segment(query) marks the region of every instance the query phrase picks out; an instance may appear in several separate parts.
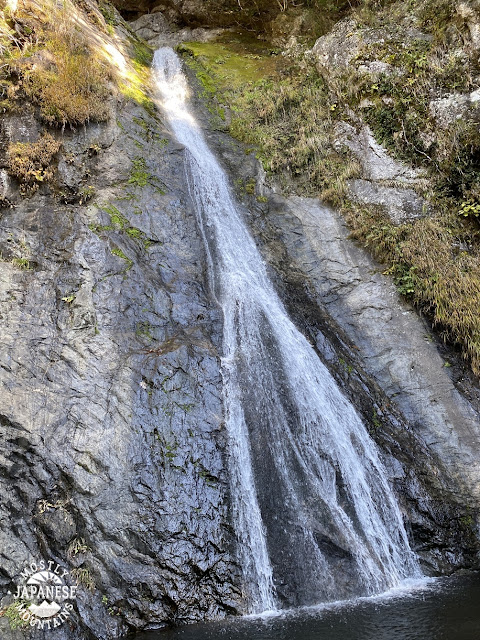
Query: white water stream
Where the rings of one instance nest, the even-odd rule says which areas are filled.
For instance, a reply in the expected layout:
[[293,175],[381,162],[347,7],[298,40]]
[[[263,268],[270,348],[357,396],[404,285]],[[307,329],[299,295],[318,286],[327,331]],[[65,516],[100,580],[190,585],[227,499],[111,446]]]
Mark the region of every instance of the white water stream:
[[229,439],[229,465],[233,519],[252,613],[276,608],[280,600],[303,604],[357,594],[370,595],[398,585],[403,579],[420,575],[415,557],[410,548],[402,517],[376,447],[361,420],[305,337],[294,326],[268,277],[264,263],[231,194],[226,175],[209,148],[189,106],[187,81],[177,55],[168,47],[155,51],[154,71],[160,99],[175,137],[186,148],[185,157],[189,186],[207,251],[212,291],[223,312],[224,324],[222,364],[226,423]]

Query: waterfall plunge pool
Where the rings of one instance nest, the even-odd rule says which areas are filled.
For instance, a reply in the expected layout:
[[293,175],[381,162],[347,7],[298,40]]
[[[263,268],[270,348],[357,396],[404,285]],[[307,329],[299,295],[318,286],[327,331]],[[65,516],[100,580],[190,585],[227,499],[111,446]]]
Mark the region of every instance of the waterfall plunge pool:
[[176,629],[136,634],[133,640],[480,640],[480,574],[434,579],[405,589],[397,589],[379,596],[242,618],[230,619],[225,621],[191,625]]

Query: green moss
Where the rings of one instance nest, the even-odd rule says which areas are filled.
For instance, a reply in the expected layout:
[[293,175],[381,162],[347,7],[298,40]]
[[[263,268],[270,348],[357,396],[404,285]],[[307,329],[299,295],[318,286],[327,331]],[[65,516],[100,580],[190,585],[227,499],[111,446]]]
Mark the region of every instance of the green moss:
[[[123,232],[131,238],[138,240],[142,243],[145,249],[148,249],[152,244],[143,231],[131,225],[129,220],[120,211],[115,205],[111,204],[101,205],[101,209],[107,213],[110,217],[110,225],[101,225],[97,223],[93,223],[89,224],[90,230],[99,235],[106,232],[112,231]],[[122,257],[124,256],[117,253],[114,254]],[[138,213],[135,209],[133,213]]]
[[29,626],[28,621],[22,619],[20,610],[23,605],[30,606],[30,602],[19,601],[21,602],[15,602],[8,606],[0,615],[7,617],[11,630],[21,629],[25,629]]
[[255,83],[262,79],[276,74],[279,64],[277,57],[268,54],[265,49],[253,48],[250,40],[240,46],[235,40],[225,41],[225,38],[206,43],[192,42],[186,42],[179,46],[179,51],[186,55],[187,63],[189,58],[199,64],[198,77],[202,85],[207,92],[214,93],[219,89],[229,89],[241,87],[249,83]]
[[140,187],[144,187],[149,184],[150,178],[150,173],[147,171],[145,159],[141,157],[137,157],[133,160],[133,164],[130,177],[128,183]]
[[143,337],[149,340],[153,341],[154,337],[151,332],[153,328],[151,324],[146,321],[141,322],[137,323],[135,330],[135,335],[138,337]]
[[143,188],[149,185],[153,187],[157,193],[161,195],[165,194],[164,186],[158,177],[152,174],[148,171],[145,159],[138,155],[133,161],[130,177],[128,183],[136,187]]
[[153,57],[153,50],[144,40],[132,38],[130,41],[133,49],[133,58],[134,62],[141,66],[146,67],[150,67]]
[[95,223],[90,223],[88,226],[90,230],[98,235],[99,235],[107,231],[112,231],[116,228],[111,224],[112,225],[102,225]]
[[148,114],[152,116],[156,114],[156,107],[152,99],[147,93],[145,89],[145,79],[140,77],[135,74],[129,73],[129,82],[119,82],[119,88],[121,92],[125,97],[125,98],[133,100],[143,107]]
[[133,117],[133,122],[141,129],[140,135],[145,142],[157,142],[162,147],[169,143],[158,131],[158,124],[157,120],[153,125],[150,121],[149,123],[145,118],[139,117]]
[[133,261],[125,255],[125,254],[120,248],[116,247],[115,247],[111,249],[111,253],[116,256],[127,262],[127,266],[125,270],[126,271],[130,270],[131,269],[133,265]]

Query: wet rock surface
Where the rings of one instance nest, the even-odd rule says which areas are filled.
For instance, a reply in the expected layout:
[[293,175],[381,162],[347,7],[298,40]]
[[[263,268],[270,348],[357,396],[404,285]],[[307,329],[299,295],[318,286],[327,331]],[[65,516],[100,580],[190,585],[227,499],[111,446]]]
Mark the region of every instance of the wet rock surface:
[[[1,155],[0,184],[4,205],[0,221],[1,369],[2,388],[0,474],[1,507],[0,536],[2,608],[7,606],[21,570],[32,559],[51,558],[66,566],[80,585],[75,622],[48,634],[57,640],[115,638],[130,630],[222,617],[242,611],[241,574],[233,559],[234,533],[230,528],[219,356],[222,322],[207,290],[205,256],[186,188],[182,147],[173,141],[160,120],[132,103],[125,103],[109,123],[57,133],[65,148],[59,157],[55,187],[42,186],[36,194],[21,198],[18,184],[6,173],[5,154]],[[236,184],[258,181],[253,197],[238,187],[236,193],[286,307],[365,419],[381,450],[409,526],[415,548],[431,574],[478,567],[478,527],[480,426],[475,404],[479,393],[458,367],[445,367],[444,352],[424,322],[401,299],[378,265],[350,241],[341,218],[314,200],[280,197],[264,183],[264,174],[256,159],[222,132],[209,127],[209,113],[195,103],[210,141]],[[365,181],[392,180],[408,187],[418,177],[384,155],[364,130],[347,131],[352,148],[363,161]],[[20,128],[12,118],[1,129],[2,145],[10,140],[35,141],[39,134],[36,120],[28,115]],[[135,27],[155,45],[173,44],[163,19],[141,20]],[[0,616],[0,635],[8,640],[25,637]]]
[[[3,209],[0,223],[1,367],[0,536],[0,598],[7,608],[21,571],[31,560],[52,559],[69,569],[71,583],[79,583],[74,623],[49,632],[51,638],[114,638],[130,630],[222,617],[242,608],[237,569],[231,558],[232,534],[229,524],[219,353],[221,318],[209,298],[205,277],[205,255],[186,190],[181,147],[169,137],[158,116],[151,116],[133,102],[121,104],[110,123],[57,133],[63,145],[54,186],[43,185],[33,196],[21,197],[16,182],[8,177],[9,205]],[[7,120],[3,131],[19,131],[24,140],[37,137],[33,126],[24,131]],[[5,617],[0,617],[0,636],[6,639],[17,638]]]
[[[422,559],[426,572],[441,573],[478,566],[478,533],[479,468],[476,459],[480,444],[480,422],[477,402],[470,403],[455,385],[450,374],[450,362],[440,355],[436,340],[425,322],[399,296],[394,287],[381,272],[381,268],[348,238],[348,230],[339,215],[312,199],[293,197],[286,200],[276,196],[257,229],[277,271],[288,285],[285,292],[287,306],[333,369],[356,406],[360,407],[371,434],[384,452],[385,460],[411,530],[414,547]],[[269,248],[280,243],[285,253],[280,261]],[[474,387],[471,395],[478,401],[478,390]],[[298,289],[301,281],[303,290],[299,296]],[[288,297],[293,289],[293,300]]]
[[[207,135],[231,176],[246,182],[256,178],[257,184],[253,197],[237,187],[236,195],[270,270],[271,277],[294,321],[309,339],[346,393],[363,416],[371,435],[380,447],[412,536],[412,544],[422,560],[423,569],[430,574],[450,573],[456,570],[478,568],[480,558],[478,532],[480,472],[477,460],[480,448],[479,383],[468,372],[468,368],[454,352],[441,344],[427,324],[399,295],[389,278],[382,274],[383,269],[349,238],[349,233],[341,216],[315,199],[275,195],[275,185],[266,186],[264,174],[255,158],[222,132],[210,130]],[[208,127],[208,115],[204,113],[203,125]]]

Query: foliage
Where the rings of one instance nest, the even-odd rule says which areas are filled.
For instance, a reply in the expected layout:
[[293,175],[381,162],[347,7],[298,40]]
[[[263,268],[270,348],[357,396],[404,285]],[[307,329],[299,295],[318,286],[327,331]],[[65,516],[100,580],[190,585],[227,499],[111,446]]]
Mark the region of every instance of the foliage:
[[133,161],[131,173],[128,183],[138,187],[145,187],[149,182],[150,178],[150,174],[146,167],[146,162],[144,158],[140,157],[136,157]]
[[[89,226],[90,230],[99,235],[106,232],[113,231],[122,232],[126,233],[129,237],[139,241],[143,244],[145,251],[151,246],[151,242],[143,231],[131,225],[129,221],[114,204],[105,204],[100,207],[110,216],[110,224],[106,225],[101,225],[97,223],[91,223]],[[112,253],[122,258],[131,264],[131,260],[119,249],[113,249]],[[133,213],[136,213],[135,208]]]
[[472,200],[467,200],[462,202],[460,207],[459,214],[465,217],[473,217],[478,218],[480,215],[480,202]]
[[115,10],[111,3],[106,0],[99,0],[99,10],[108,26],[115,27],[117,24],[117,18]]
[[24,72],[24,87],[27,95],[40,105],[41,116],[48,124],[72,125],[83,124],[90,120],[106,120],[109,114],[108,103],[109,92],[108,85],[111,77],[105,65],[98,61],[89,48],[85,37],[75,32],[67,38],[61,31],[50,33],[44,47],[54,56],[54,63],[36,64]]
[[332,145],[332,132],[335,113],[331,109],[325,82],[314,72],[299,71],[286,80],[266,80],[234,96],[234,110],[230,130],[234,136],[247,143],[258,145],[260,158],[266,171],[282,176],[286,187],[293,176],[301,191],[308,194],[319,193],[335,202],[337,194],[343,192],[346,178],[354,177],[357,173],[357,165],[340,151],[334,149]]
[[25,270],[27,271],[32,269],[31,268],[30,261],[29,262],[28,258],[22,257],[14,257],[12,260],[12,264],[20,269]]
[[8,149],[8,171],[25,185],[25,187],[35,191],[39,184],[52,179],[54,175],[55,169],[53,162],[54,157],[58,152],[62,144],[48,133],[44,133],[37,142],[31,143],[15,143],[10,145]]
[[24,629],[28,627],[28,620],[26,621],[21,617],[20,608],[23,604],[29,605],[31,603],[20,601],[16,601],[8,606],[6,609],[0,612],[0,616],[5,616],[8,620],[11,630]]
[[[462,345],[465,353],[471,360],[475,374],[480,374],[480,316],[478,312],[480,305],[480,245],[471,243],[471,232],[468,227],[464,227],[454,212],[448,215],[442,213],[397,227],[390,223],[381,212],[349,203],[344,207],[353,237],[367,246],[376,258],[389,266],[388,272],[392,275],[400,292],[410,297],[432,320],[442,330],[444,337]],[[452,240],[460,247],[455,250],[452,246]]]

